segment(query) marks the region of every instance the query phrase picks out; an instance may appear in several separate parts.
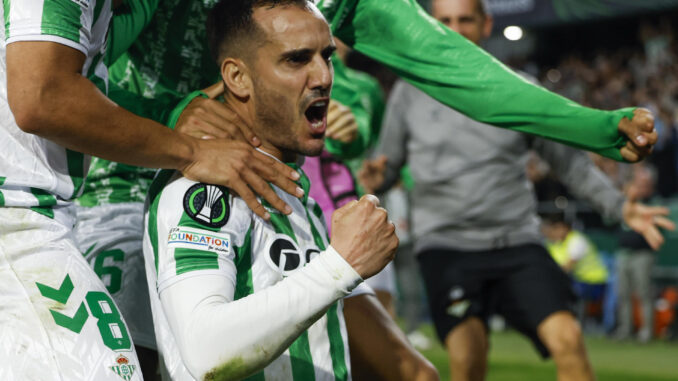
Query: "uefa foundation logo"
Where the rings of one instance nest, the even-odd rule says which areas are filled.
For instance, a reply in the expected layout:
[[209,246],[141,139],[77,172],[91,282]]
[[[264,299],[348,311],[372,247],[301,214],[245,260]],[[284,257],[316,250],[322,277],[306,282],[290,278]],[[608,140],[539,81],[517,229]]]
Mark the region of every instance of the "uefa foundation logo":
[[118,364],[109,368],[113,371],[124,380],[126,381],[130,381],[136,369],[136,365],[130,365],[128,358],[122,355],[117,356],[116,363]]
[[194,220],[204,226],[215,228],[219,228],[223,226],[227,223],[230,212],[227,198],[228,192],[224,187],[200,183],[192,186],[187,190],[184,196],[183,204],[185,212]]

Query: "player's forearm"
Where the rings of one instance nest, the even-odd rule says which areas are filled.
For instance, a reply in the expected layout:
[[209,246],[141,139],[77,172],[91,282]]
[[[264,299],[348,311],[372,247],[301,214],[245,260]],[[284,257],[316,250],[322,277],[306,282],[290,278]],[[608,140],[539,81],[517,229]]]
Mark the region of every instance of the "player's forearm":
[[[179,343],[183,361],[194,376],[200,380],[210,373],[216,379],[239,379],[262,369],[290,346],[292,342],[325,313],[332,304],[349,293],[361,280],[355,271],[333,250],[328,250],[314,259],[306,266],[273,286],[232,302],[232,284],[226,277],[213,276],[201,281],[199,277],[188,278],[170,286],[160,294],[172,330]],[[228,294],[224,292],[229,286],[231,290]]]
[[49,84],[27,89],[17,97],[10,96],[10,105],[19,125],[24,131],[38,135],[70,149],[121,163],[156,168],[166,168],[181,169],[190,163],[193,153],[193,146],[190,138],[174,132],[158,123],[136,116],[113,103],[90,81],[77,73],[56,75]]
[[462,37],[426,15],[414,0],[358,0],[353,17],[349,16],[343,26],[335,31],[338,37],[363,53],[386,64],[402,77],[438,100],[481,122],[525,132],[593,151],[620,160],[618,149],[625,142],[618,132],[618,124],[623,116],[632,116],[629,110],[619,111],[604,111],[586,108],[524,80],[498,61]]

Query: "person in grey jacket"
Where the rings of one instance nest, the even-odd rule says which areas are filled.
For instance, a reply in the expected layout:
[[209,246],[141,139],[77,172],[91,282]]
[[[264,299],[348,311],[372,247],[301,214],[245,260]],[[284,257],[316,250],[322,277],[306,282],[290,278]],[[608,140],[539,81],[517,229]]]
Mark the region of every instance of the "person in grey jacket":
[[[669,213],[665,208],[649,207],[626,199],[595,166],[584,153],[557,143],[481,124],[442,104],[405,82],[398,82],[390,97],[379,143],[373,156],[380,158],[365,163],[359,177],[367,191],[385,191],[396,182],[401,167],[406,163],[410,165],[415,184],[412,194],[412,224],[416,252],[419,260],[437,333],[448,351],[454,381],[484,379],[487,366],[488,340],[486,320],[492,314],[501,314],[514,327],[532,340],[543,357],[554,356],[560,380],[592,380],[594,376],[587,356],[579,325],[571,312],[574,296],[568,279],[543,248],[532,185],[527,178],[525,169],[530,148],[537,151],[576,197],[589,201],[605,217],[614,221],[624,221],[656,248],[664,241],[656,225],[672,229],[672,223],[661,216]],[[492,20],[479,0],[433,0],[433,17],[476,43],[491,35]]]

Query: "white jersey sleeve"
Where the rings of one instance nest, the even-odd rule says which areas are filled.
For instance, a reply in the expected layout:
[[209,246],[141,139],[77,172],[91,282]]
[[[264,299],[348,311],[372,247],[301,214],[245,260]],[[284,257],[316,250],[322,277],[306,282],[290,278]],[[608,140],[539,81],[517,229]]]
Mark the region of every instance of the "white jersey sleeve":
[[99,17],[110,13],[111,5],[111,0],[6,0],[4,4],[5,38],[7,44],[18,41],[50,41],[69,46],[82,52],[85,56],[89,56],[92,36],[97,35],[91,30]]
[[261,370],[288,348],[294,340],[311,326],[338,300],[349,294],[362,280],[352,267],[330,246],[312,259],[306,265],[274,284],[237,299],[238,257],[258,254],[243,252],[254,246],[247,243],[255,225],[261,227],[264,223],[255,216],[241,199],[230,196],[224,188],[192,182],[183,178],[174,178],[150,204],[148,222],[150,239],[156,252],[157,286],[163,312],[179,349],[183,363],[197,380],[212,377],[219,379],[240,378]]

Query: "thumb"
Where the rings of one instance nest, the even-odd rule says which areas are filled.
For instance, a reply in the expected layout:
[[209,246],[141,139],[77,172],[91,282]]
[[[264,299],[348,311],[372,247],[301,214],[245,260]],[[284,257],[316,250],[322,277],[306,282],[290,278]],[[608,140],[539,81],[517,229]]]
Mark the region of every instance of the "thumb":
[[224,81],[220,81],[202,90],[202,92],[206,94],[210,99],[214,99],[224,94],[225,90]]

